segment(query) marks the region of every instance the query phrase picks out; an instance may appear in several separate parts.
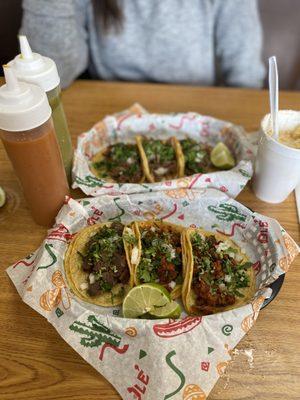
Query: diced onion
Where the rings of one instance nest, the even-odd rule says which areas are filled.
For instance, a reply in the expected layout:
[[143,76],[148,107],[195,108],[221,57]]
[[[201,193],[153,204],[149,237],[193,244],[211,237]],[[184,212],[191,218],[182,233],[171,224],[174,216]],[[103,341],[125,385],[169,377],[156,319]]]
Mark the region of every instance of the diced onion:
[[175,281],[171,281],[169,284],[169,285],[173,290],[176,285],[176,282]]
[[84,282],[80,284],[80,289],[82,290],[86,290],[88,287],[88,283],[86,282]]
[[139,251],[137,247],[135,245],[132,250],[131,259],[131,263],[135,265],[137,264],[138,260]]
[[225,279],[224,277],[225,282],[231,282],[232,277],[230,276],[232,275],[225,275]]
[[224,283],[220,283],[222,284],[219,284],[219,288],[222,290],[226,289],[226,287]]
[[95,282],[95,276],[92,272],[90,275],[89,273],[89,280],[90,284],[96,283]]
[[156,175],[164,175],[168,170],[169,169],[162,167],[160,167],[158,168],[154,171]]
[[217,245],[216,249],[217,253],[221,253],[219,252],[223,251],[227,250],[230,246],[230,245],[227,241],[225,242],[221,242]]
[[127,227],[126,228],[126,233],[130,235],[133,235],[133,230],[131,228]]
[[133,158],[129,157],[127,160],[127,164],[131,165],[131,164],[135,163],[134,162]]
[[201,162],[204,156],[202,154],[198,153],[195,159],[196,162]]

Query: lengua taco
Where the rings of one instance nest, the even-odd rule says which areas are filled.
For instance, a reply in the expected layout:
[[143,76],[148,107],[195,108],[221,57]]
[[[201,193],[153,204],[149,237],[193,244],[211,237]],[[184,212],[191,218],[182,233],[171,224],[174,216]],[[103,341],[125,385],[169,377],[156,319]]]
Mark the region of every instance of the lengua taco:
[[91,167],[91,171],[98,177],[111,182],[124,183],[140,183],[144,182],[145,178],[143,170],[142,163],[138,147],[136,143],[117,143],[109,146],[95,155],[92,160]]
[[187,267],[182,292],[182,299],[187,312],[190,314],[205,315],[228,310],[248,303],[253,296],[255,291],[255,278],[252,264],[247,257],[236,244],[225,236],[217,233],[211,233],[198,229],[188,229],[184,234],[184,243],[183,247],[187,263]]
[[134,280],[136,285],[143,283],[157,283],[166,287],[169,291],[173,299],[181,296],[181,291],[185,266],[182,256],[182,235],[184,228],[180,226],[160,221],[148,221],[144,222],[133,222],[132,229],[138,241],[138,251],[130,251],[131,256],[130,259],[134,273]]
[[139,136],[137,138],[137,142],[143,162],[144,172],[146,177],[149,182],[155,182],[173,179],[184,176],[184,164],[180,144],[176,138],[172,137],[166,140],[161,140]]
[[198,173],[205,173],[214,170],[214,167],[210,159],[210,154],[212,147],[207,144],[196,142],[195,140],[188,138],[179,141],[182,149],[182,154],[184,166],[184,174],[188,176]]
[[114,222],[110,223],[96,224],[85,228],[76,235],[71,242],[66,253],[64,265],[66,276],[70,287],[76,295],[87,302],[106,307],[121,304],[125,295],[133,285],[133,274],[128,257],[128,252],[131,248],[131,244],[125,244],[126,237],[123,224]]

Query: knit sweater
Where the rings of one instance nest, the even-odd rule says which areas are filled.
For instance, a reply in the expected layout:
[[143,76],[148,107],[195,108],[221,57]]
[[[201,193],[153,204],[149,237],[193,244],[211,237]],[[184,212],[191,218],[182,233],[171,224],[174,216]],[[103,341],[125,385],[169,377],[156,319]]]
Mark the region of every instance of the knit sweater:
[[107,80],[142,81],[192,84],[197,85],[223,85],[253,87],[261,87],[265,71],[261,60],[262,34],[256,0],[119,0],[124,16],[123,29],[118,34],[114,29],[106,33],[101,28],[99,18],[95,17],[91,0],[23,0],[23,17],[21,33],[26,34],[33,50],[51,58],[56,62],[61,79],[62,86],[66,87],[84,71],[88,69],[92,77]]

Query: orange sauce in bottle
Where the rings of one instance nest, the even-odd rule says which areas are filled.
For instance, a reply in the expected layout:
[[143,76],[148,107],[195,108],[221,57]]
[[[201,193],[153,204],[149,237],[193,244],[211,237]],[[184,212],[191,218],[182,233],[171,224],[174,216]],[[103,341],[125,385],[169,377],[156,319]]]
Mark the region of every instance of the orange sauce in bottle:
[[9,132],[4,130],[0,130],[0,136],[3,142],[4,146],[22,186],[25,198],[35,221],[40,225],[51,226],[57,213],[63,204],[66,195],[69,193],[68,184],[62,159],[56,137],[51,117],[47,121],[40,126],[27,131]]

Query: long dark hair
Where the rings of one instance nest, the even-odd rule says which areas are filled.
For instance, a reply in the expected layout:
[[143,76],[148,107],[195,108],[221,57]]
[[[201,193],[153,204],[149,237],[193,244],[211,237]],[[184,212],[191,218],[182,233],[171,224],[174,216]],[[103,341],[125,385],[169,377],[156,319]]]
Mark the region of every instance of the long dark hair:
[[115,30],[115,32],[120,32],[123,26],[123,22],[124,18],[122,8],[120,7],[119,0],[92,0],[94,11],[96,23],[100,20],[100,24],[101,30],[105,33],[109,32],[107,31]]

